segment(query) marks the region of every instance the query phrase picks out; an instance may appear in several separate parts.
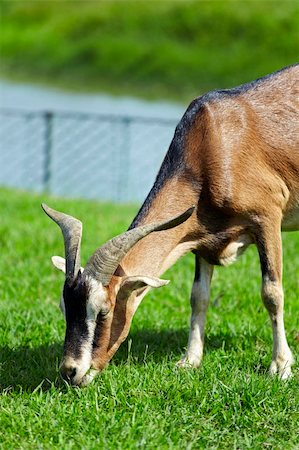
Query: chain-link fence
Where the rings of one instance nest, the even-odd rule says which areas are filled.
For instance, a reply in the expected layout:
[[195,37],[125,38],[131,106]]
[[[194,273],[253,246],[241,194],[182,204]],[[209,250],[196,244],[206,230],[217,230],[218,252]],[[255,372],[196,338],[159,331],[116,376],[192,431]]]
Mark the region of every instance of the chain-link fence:
[[62,196],[94,198],[101,200],[110,200],[118,202],[133,201],[142,201],[153,184],[157,172],[170,143],[176,124],[175,120],[156,119],[90,114],[51,112],[25,112],[17,110],[2,110],[0,116],[0,185],[15,187],[37,191],[43,191]]

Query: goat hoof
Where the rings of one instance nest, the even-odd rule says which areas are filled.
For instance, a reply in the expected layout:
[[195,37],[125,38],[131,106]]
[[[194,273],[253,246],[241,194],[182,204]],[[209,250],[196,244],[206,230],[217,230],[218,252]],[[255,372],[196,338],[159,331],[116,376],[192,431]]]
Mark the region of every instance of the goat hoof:
[[195,368],[199,367],[201,360],[199,357],[194,357],[196,356],[190,357],[185,356],[176,363],[176,367],[183,368]]
[[280,379],[285,381],[291,378],[292,376],[291,365],[288,361],[283,364],[281,364],[274,360],[273,362],[272,360],[269,370],[269,374],[272,376],[278,375]]

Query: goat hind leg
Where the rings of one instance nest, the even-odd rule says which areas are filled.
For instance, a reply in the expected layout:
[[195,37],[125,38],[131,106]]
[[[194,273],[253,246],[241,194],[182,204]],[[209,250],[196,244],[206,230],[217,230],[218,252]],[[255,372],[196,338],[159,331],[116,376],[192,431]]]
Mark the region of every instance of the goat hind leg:
[[269,371],[271,375],[278,374],[282,380],[291,377],[291,367],[293,363],[293,357],[290,349],[288,345],[285,333],[283,313],[284,305],[284,297],[282,285],[282,258],[281,227],[279,220],[274,221],[272,216],[264,225],[261,232],[257,238],[257,245],[260,257],[262,276],[262,288],[261,292],[263,301],[268,311],[271,321],[273,333],[273,347],[272,360]]

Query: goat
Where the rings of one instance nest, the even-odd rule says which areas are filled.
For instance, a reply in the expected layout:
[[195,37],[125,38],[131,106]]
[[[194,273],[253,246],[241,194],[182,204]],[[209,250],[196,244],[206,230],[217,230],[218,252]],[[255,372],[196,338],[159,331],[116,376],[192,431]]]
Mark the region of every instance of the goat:
[[299,170],[298,95],[299,65],[292,65],[272,74],[233,89],[213,91],[193,100],[176,128],[174,136],[153,186],[128,231],[108,241],[91,256],[85,268],[80,268],[80,248],[82,225],[79,220],[43,205],[43,209],[61,228],[64,237],[65,258],[52,257],[53,264],[66,273],[61,304],[66,320],[66,332],[61,373],[72,385],[86,385],[105,367],[127,336],[133,316],[142,299],[149,289],[165,285],[168,281],[157,278],[180,257],[187,252],[195,253],[195,276],[191,297],[192,311],[188,347],[178,366],[199,367],[203,352],[205,322],[214,265],[229,265],[251,244],[255,244],[259,254],[262,276],[262,298],[271,320],[273,331],[273,350],[270,374],[277,374],[283,379],[290,377],[293,358],[286,339],[283,319],[282,256],[281,230],[299,230]]

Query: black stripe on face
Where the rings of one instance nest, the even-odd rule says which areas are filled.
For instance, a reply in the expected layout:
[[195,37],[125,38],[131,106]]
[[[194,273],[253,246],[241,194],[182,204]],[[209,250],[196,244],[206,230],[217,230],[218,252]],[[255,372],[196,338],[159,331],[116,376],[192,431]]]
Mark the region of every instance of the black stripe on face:
[[107,315],[103,315],[100,311],[97,316],[96,323],[96,327],[94,332],[93,343],[93,352],[95,352],[101,346],[100,341],[102,336],[103,328],[103,324],[105,321],[107,317]]
[[82,355],[81,350],[82,344],[88,340],[87,314],[86,308],[89,291],[88,287],[85,282],[83,282],[80,270],[76,279],[77,280],[66,280],[64,286],[63,294],[65,307],[66,327],[66,332],[64,346],[64,356],[70,356],[78,360]]

